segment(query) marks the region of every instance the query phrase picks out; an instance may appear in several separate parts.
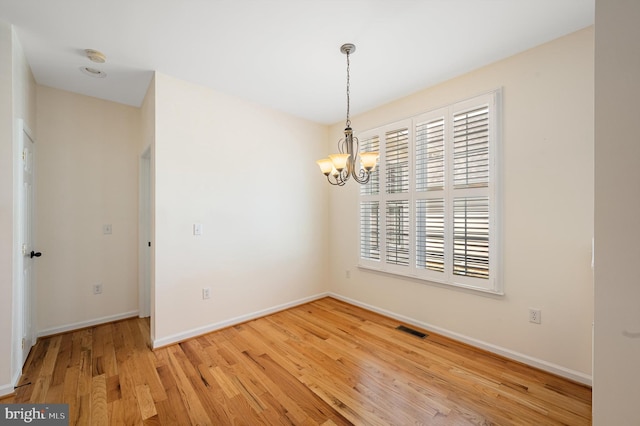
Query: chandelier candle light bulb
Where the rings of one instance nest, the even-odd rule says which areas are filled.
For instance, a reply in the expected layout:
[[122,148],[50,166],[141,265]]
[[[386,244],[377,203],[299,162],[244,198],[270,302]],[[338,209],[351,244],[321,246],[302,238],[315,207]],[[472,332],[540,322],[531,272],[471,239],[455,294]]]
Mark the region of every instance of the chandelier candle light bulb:
[[[355,45],[347,43],[341,46],[340,51],[347,56],[347,111],[346,126],[344,131],[345,137],[338,142],[339,154],[330,154],[328,159],[323,159],[316,162],[331,185],[343,186],[350,177],[353,177],[355,181],[361,184],[367,184],[374,169],[379,156],[379,152],[365,152],[359,153],[359,142],[357,138],[353,137],[353,132],[350,126],[350,68],[349,55],[355,51]],[[360,157],[360,165],[356,166],[356,157]]]

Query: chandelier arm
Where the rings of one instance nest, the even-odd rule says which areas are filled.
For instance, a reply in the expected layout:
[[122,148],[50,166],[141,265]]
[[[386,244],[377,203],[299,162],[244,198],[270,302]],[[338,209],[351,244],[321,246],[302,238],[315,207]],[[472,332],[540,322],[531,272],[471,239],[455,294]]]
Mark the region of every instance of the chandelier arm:
[[339,175],[340,180],[342,183],[343,186],[349,179],[351,173],[350,170],[350,160],[347,164],[346,168],[342,170],[342,171]]
[[329,176],[327,176],[327,179],[331,185],[340,186],[344,186],[345,182],[346,183],[348,182],[343,178],[342,174],[337,175],[339,176],[334,176],[335,182],[332,182],[330,178],[329,180]]
[[360,169],[359,173],[356,173],[354,169],[352,172],[352,175],[355,181],[361,184],[365,184],[369,182],[371,176],[371,172],[367,172],[366,170],[362,169]]
[[359,149],[359,139],[351,134],[351,130],[347,139],[350,143],[349,149],[351,156],[348,163],[349,175],[353,176],[355,181],[361,184],[365,184],[369,182],[371,173],[365,170],[358,167]]
[[342,186],[347,182],[340,177],[333,176],[334,180],[331,179],[332,175],[327,175],[327,180],[331,185],[338,186]]
[[356,157],[359,157],[359,140],[357,137],[353,136],[352,137],[352,148],[351,148],[353,153],[352,156],[354,161],[354,165],[356,164],[355,159],[356,161]]
[[338,182],[334,182],[331,180],[331,176],[330,174],[325,177],[327,177],[327,181],[332,185],[337,186],[340,184]]
[[[350,164],[348,161],[347,164],[345,168],[340,172],[336,175],[332,175],[332,174],[327,175],[327,179],[332,185],[341,186],[345,185],[346,183],[349,179],[351,172]],[[334,181],[331,180],[331,177],[333,177]]]

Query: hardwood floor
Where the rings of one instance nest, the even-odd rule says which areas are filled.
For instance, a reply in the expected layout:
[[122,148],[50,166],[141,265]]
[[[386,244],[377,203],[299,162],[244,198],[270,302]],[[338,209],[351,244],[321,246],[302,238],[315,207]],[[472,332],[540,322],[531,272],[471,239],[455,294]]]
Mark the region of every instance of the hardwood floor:
[[183,425],[267,424],[324,425],[402,425],[415,424],[438,425],[552,425],[557,424],[586,425],[591,423],[591,389],[431,333],[424,339],[396,330],[396,321],[330,298],[320,300],[154,351],[148,348],[149,324],[145,319],[130,319],[39,340],[29,357],[16,395],[3,399],[0,403],[69,403],[70,424],[87,425]]

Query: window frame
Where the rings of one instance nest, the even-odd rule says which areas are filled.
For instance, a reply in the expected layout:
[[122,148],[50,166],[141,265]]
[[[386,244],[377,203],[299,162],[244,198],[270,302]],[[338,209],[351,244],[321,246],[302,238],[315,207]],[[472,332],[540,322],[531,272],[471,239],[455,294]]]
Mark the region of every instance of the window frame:
[[[376,171],[379,175],[379,191],[367,194],[361,189],[359,198],[358,227],[358,268],[414,278],[425,281],[500,295],[504,295],[501,263],[501,205],[500,194],[501,100],[501,89],[496,89],[458,102],[411,117],[368,130],[359,134],[359,140],[364,141],[375,137],[379,137],[380,159]],[[488,279],[453,274],[453,213],[454,200],[467,197],[488,197]],[[486,186],[473,186],[462,188],[453,188],[453,116],[462,112],[471,110],[483,105],[488,106],[488,157],[488,182]],[[445,172],[444,187],[436,190],[418,191],[416,179],[416,126],[439,117],[444,117],[444,164]],[[417,228],[418,200],[444,200],[444,273],[417,266]],[[386,193],[386,133],[407,127],[409,136],[409,190],[405,193]],[[387,263],[386,243],[387,215],[387,202],[409,200],[409,266],[404,266]],[[360,214],[361,202],[378,202],[378,231],[377,240],[379,244],[378,259],[367,259],[362,257],[361,244],[363,235],[372,235],[371,230],[364,230]]]

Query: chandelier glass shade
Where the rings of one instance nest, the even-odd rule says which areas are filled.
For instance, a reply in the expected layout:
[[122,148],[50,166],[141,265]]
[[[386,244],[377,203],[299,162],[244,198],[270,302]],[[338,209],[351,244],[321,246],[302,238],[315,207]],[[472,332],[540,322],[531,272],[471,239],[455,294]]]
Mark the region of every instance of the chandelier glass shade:
[[317,163],[330,184],[335,185],[342,186],[352,177],[357,183],[364,184],[369,181],[372,171],[374,170],[379,156],[379,152],[359,152],[359,142],[357,138],[353,136],[350,119],[350,68],[349,55],[355,51],[355,45],[351,44],[343,44],[340,49],[347,57],[347,109],[346,126],[344,132],[344,137],[338,143],[338,147],[339,153],[329,155],[329,158],[318,160]]

